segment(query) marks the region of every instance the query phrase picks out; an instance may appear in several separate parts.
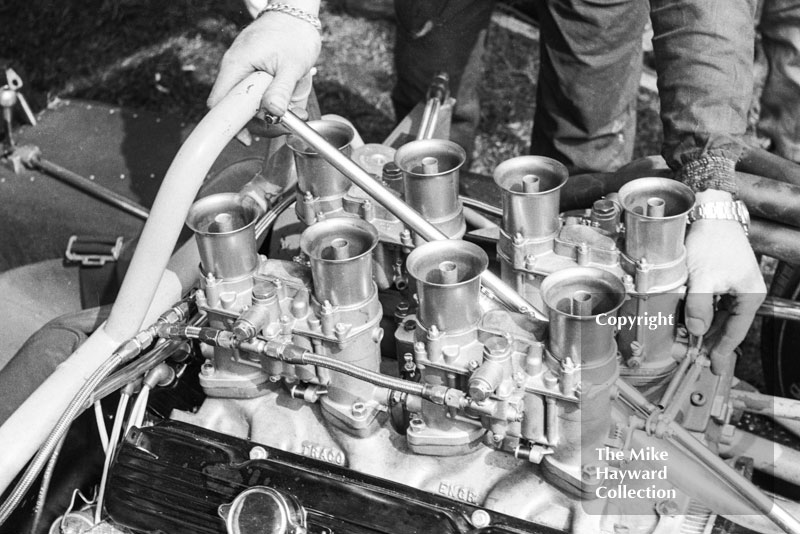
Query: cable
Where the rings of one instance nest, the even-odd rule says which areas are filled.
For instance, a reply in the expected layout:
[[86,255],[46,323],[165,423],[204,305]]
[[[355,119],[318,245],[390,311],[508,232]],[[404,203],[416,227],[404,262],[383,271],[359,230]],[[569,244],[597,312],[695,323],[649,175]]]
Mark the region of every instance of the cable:
[[117,444],[119,440],[130,394],[127,389],[133,390],[127,387],[121,393],[110,438],[109,447],[105,457],[102,475],[98,493],[97,505],[95,511],[94,523],[98,525],[101,521],[103,504],[107,480],[111,461]]
[[47,496],[54,472],[56,464],[65,441],[66,434],[59,441],[50,459],[44,472],[35,508],[34,517],[31,527],[30,534],[37,534]]
[[94,402],[94,413],[99,436],[104,453],[108,453],[109,444],[109,440],[106,426],[105,425],[104,416],[102,410],[102,406],[99,400]]
[[120,365],[129,361],[137,356],[154,341],[158,327],[185,320],[191,306],[188,298],[178,303],[161,315],[155,323],[120,345],[118,349],[90,375],[69,403],[43,444],[30,463],[11,493],[0,508],[0,526],[6,521],[28,492],[75,418],[86,409],[93,394],[98,385]]

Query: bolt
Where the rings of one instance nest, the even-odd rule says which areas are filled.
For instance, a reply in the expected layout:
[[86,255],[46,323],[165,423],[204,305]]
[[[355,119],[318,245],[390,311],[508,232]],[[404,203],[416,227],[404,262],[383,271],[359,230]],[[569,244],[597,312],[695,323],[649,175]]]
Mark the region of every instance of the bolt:
[[470,520],[475,528],[484,528],[488,526],[491,522],[491,517],[487,511],[480,509],[473,511]]
[[496,444],[500,444],[505,438],[506,437],[502,434],[498,433],[494,433],[492,436],[492,441]]
[[558,383],[558,378],[551,372],[553,371],[548,371],[544,376],[543,380],[545,385],[548,389],[552,389],[556,387]]
[[479,366],[480,365],[478,361],[474,360],[472,360],[468,362],[468,367],[471,371],[475,371]]
[[351,412],[354,417],[359,418],[363,418],[366,414],[367,410],[366,405],[362,402],[354,402],[351,408]]
[[346,335],[349,329],[349,325],[341,322],[337,322],[334,327],[334,331],[337,339],[343,339]]
[[523,372],[517,371],[512,376],[512,378],[514,382],[517,387],[521,387],[524,384],[525,380],[525,376]]
[[691,403],[696,406],[701,406],[706,405],[707,399],[703,392],[699,391],[696,391],[691,394],[690,399]]
[[414,417],[410,419],[410,430],[413,431],[420,431],[424,429],[425,425],[424,421],[419,417]]
[[504,355],[510,346],[509,340],[505,337],[501,336],[494,336],[489,338],[484,345],[484,354],[491,356],[500,356]]
[[201,372],[202,376],[207,377],[213,376],[215,370],[212,360],[206,360],[201,367]]
[[532,255],[526,255],[524,258],[524,269],[530,271],[535,267],[536,261],[536,257]]
[[641,357],[643,353],[643,347],[641,343],[636,341],[634,341],[630,343],[630,349],[633,356],[634,357],[641,358]]
[[408,302],[404,301],[401,301],[397,304],[395,313],[397,317],[406,317],[409,311],[409,306]]
[[634,356],[627,361],[627,366],[630,368],[635,369],[640,367],[642,362],[640,357],[636,357]]
[[596,465],[591,464],[583,465],[582,472],[582,478],[590,480],[598,478],[597,477],[598,470]]
[[662,516],[666,515],[669,516],[676,515],[679,510],[678,504],[672,500],[665,500],[656,504],[656,510],[658,514]]
[[264,460],[268,458],[268,452],[263,447],[259,446],[254,446],[249,452],[249,458],[252,460]]

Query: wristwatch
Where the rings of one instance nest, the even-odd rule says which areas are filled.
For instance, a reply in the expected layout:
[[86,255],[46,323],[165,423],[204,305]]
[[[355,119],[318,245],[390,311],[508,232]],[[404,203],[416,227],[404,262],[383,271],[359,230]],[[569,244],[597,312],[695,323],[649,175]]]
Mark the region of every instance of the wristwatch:
[[742,225],[746,236],[749,232],[750,217],[748,209],[742,201],[717,201],[715,202],[709,202],[696,205],[688,214],[688,222],[692,223],[698,220],[705,219],[734,220],[738,222]]

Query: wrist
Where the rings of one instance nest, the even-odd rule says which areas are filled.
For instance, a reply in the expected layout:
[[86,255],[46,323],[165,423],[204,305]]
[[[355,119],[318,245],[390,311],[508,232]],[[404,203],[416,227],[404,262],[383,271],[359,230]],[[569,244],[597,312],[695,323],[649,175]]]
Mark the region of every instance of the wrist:
[[686,184],[697,194],[712,190],[729,193],[735,199],[738,193],[738,188],[735,182],[735,161],[719,154],[710,154],[706,153],[686,163],[678,170],[676,178]]
[[731,202],[735,200],[731,192],[714,189],[708,189],[703,191],[697,192],[695,194],[696,203],[699,204],[710,202]]
[[272,4],[284,4],[289,6],[306,12],[314,16],[318,16],[320,9],[320,0],[268,0],[267,5]]

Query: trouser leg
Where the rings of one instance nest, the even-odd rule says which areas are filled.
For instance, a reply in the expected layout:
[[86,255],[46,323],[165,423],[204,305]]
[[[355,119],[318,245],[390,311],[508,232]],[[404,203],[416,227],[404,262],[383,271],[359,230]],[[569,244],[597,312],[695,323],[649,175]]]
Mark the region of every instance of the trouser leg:
[[764,0],[761,22],[759,28],[762,34],[762,41],[769,68],[761,99],[761,112],[758,127],[761,132],[771,139],[776,153],[790,160],[800,163],[800,0]]
[[573,170],[610,171],[626,163],[632,158],[635,135],[637,94],[641,76],[642,58],[641,36],[647,19],[647,3],[640,0],[626,0],[601,2],[584,0],[548,0],[537,4],[541,26],[540,63],[531,153],[556,158]]
[[654,33],[653,40],[661,105],[661,116],[664,128],[664,145],[662,153],[670,167],[677,170],[702,158],[721,157],[733,163],[738,159],[744,146],[742,138],[747,124],[747,115],[752,97],[755,0],[650,0]]
[[392,94],[392,99],[398,120],[408,114],[415,105],[424,99],[428,86],[436,74],[443,71],[449,74],[451,91],[458,101],[454,112],[451,138],[463,145],[470,153],[479,119],[480,109],[477,88],[482,73],[482,55],[486,29],[490,20],[493,2],[486,0],[394,0],[398,23],[395,51],[395,62],[398,79]]

